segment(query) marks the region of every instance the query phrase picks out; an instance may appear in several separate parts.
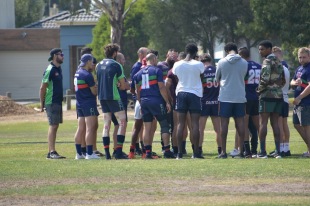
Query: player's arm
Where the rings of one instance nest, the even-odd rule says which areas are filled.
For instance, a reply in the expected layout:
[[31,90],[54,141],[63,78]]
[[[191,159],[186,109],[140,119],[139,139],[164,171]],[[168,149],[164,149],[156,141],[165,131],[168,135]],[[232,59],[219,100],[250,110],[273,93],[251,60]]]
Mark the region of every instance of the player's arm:
[[168,95],[167,90],[167,88],[166,88],[164,83],[162,82],[158,82],[158,86],[161,94],[166,103],[167,112],[169,113],[171,110],[171,108]]
[[298,105],[301,101],[301,100],[309,95],[310,95],[310,82],[308,82],[308,86],[301,92],[299,96],[294,99],[293,103],[294,105]]
[[48,86],[48,83],[41,83],[40,90],[40,108],[42,113],[44,111],[45,101],[46,90]]
[[141,102],[140,101],[140,93],[141,89],[140,91],[140,85],[139,84],[135,84],[136,91],[135,89],[136,97],[137,101]]
[[167,78],[165,82],[165,86],[167,91],[169,101],[170,103],[174,102],[172,101],[172,97],[170,91],[171,85],[172,87],[172,82],[171,78]]
[[90,89],[93,95],[96,96],[97,96],[98,92],[98,89],[96,83],[94,86],[90,87]]

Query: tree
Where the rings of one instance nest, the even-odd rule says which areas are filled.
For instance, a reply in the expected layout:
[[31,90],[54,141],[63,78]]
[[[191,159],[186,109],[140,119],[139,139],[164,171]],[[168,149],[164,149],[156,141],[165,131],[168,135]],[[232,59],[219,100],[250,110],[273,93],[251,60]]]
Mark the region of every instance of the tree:
[[132,0],[130,4],[126,10],[125,9],[125,4],[126,0],[92,0],[95,2],[95,6],[99,7],[107,16],[110,24],[111,26],[111,41],[112,43],[116,43],[122,46],[122,35],[124,27],[124,22],[125,18],[132,6],[137,0]]
[[42,0],[15,0],[15,24],[17,28],[22,27],[39,20],[43,17],[44,5],[44,1]]

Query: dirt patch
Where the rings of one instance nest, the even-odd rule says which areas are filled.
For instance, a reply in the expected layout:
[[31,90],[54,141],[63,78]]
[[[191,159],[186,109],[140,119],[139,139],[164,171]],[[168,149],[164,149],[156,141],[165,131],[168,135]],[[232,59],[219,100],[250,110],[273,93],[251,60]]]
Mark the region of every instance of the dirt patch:
[[0,117],[6,116],[17,115],[33,114],[37,112],[33,109],[23,105],[18,104],[13,100],[9,98],[4,96],[0,96]]

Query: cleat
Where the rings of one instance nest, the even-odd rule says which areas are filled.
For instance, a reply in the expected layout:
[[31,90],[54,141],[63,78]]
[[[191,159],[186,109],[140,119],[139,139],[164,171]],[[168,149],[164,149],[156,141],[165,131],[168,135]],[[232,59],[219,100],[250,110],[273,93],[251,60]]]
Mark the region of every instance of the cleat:
[[104,154],[97,150],[98,151],[94,151],[94,152],[97,156],[102,157],[104,156]]
[[51,152],[50,153],[50,158],[48,159],[65,159],[66,157],[60,155],[55,151]]
[[227,159],[227,153],[222,153],[217,157],[220,159]]
[[164,153],[164,158],[175,158],[175,156],[173,152],[169,150],[168,151],[164,151],[164,152],[163,155]]
[[135,153],[134,152],[130,152],[128,155],[128,159],[135,159]]
[[77,153],[75,157],[76,160],[83,159],[85,159],[85,157],[82,153],[82,155],[80,155]]
[[261,152],[257,154],[257,158],[262,159],[267,159],[268,157],[267,158],[267,153],[265,152]]
[[240,155],[240,154],[239,150],[235,149],[233,150],[228,154],[233,157],[236,156]]
[[86,159],[88,160],[93,159],[99,159],[101,158],[94,153],[91,155],[86,154],[85,160]]
[[289,149],[286,153],[285,151],[284,154],[286,156],[291,156],[291,153]]
[[178,153],[176,159],[178,159],[178,160],[183,158],[183,153]]
[[135,155],[137,155],[141,156],[142,154],[142,150],[140,148],[136,148],[138,149],[135,149]]

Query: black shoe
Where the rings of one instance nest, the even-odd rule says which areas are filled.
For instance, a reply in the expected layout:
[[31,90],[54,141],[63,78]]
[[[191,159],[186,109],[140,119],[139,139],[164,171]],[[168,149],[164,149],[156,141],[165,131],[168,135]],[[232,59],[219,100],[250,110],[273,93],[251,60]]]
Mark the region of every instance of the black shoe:
[[183,153],[178,153],[176,159],[182,159],[183,157]]
[[115,154],[114,157],[116,159],[128,159],[128,155],[124,155],[124,154],[119,155]]
[[158,156],[154,156],[151,154],[149,154],[145,156],[145,159],[158,159]]
[[55,151],[51,152],[50,153],[50,159],[65,159],[66,157],[60,155]]
[[105,154],[106,159],[108,160],[112,159],[110,153],[111,152],[109,152]]
[[142,154],[142,150],[140,148],[136,148],[138,149],[135,149],[135,155],[137,155],[141,156]]
[[104,154],[97,150],[98,151],[94,151],[94,155],[95,153],[96,155],[101,157],[105,155]]
[[276,152],[277,154],[277,151],[275,150],[269,153],[270,156],[274,156]]
[[217,157],[220,159],[227,159],[227,153],[222,153]]
[[285,156],[291,156],[291,153],[289,149],[287,152],[284,152]]
[[267,153],[265,152],[261,152],[257,154],[257,158],[263,159],[267,159],[268,157],[267,158]]
[[172,151],[168,150],[169,151],[164,151],[164,158],[176,158],[176,157]]
[[46,159],[50,159],[50,151],[47,155]]
[[203,158],[202,153],[198,153],[200,154],[193,154],[192,158],[195,159],[204,159],[204,156]]

